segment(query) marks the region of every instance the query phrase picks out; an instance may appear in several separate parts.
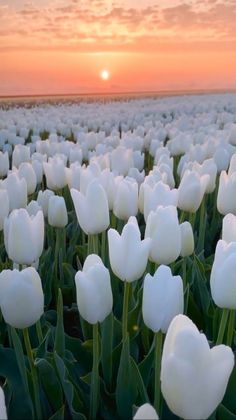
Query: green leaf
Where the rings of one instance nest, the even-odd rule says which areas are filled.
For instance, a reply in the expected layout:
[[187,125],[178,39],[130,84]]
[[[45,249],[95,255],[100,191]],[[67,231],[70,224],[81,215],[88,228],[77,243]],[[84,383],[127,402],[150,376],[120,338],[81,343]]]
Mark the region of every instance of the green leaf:
[[152,370],[152,369],[154,365],[154,347],[152,344],[152,346],[149,351],[149,352],[139,365],[139,371],[142,377],[144,383],[146,387],[148,386]]
[[137,393],[137,388],[132,376],[132,370],[129,353],[129,336],[123,343],[122,351],[121,352],[120,363],[118,371],[116,393],[116,400],[118,412],[119,416],[123,419],[128,419],[132,417],[132,406],[135,400]]
[[28,381],[27,376],[27,372],[25,362],[25,358],[27,361],[27,359],[24,355],[23,348],[21,342],[17,333],[16,332],[15,328],[11,327],[11,335],[15,351],[16,358],[21,376],[23,384],[24,384],[26,394],[27,393],[29,393]]
[[112,379],[112,360],[113,338],[113,314],[111,313],[103,322],[101,325],[101,333],[102,337],[101,344],[101,361],[104,379],[108,387],[112,386],[111,385]]
[[14,350],[0,346],[0,376],[1,376],[7,379],[7,388],[9,389],[11,396],[7,406],[8,416],[9,419],[13,419],[20,420],[25,419],[29,420],[34,418],[34,412],[30,395],[25,389],[18,366]]
[[54,415],[49,418],[49,420],[64,420],[64,416],[65,406],[63,405]]
[[230,377],[229,380],[226,391],[223,401],[223,405],[228,409],[235,414],[236,414],[236,401],[235,397],[236,393],[236,367],[234,364],[234,367]]
[[137,387],[141,400],[141,404],[144,404],[145,402],[149,402],[149,398],[141,375],[138,367],[136,363],[132,357],[130,357],[131,367],[131,373],[133,380],[135,383]]
[[65,337],[63,319],[63,303],[61,290],[59,288],[58,293],[57,312],[57,322],[55,334],[55,338],[54,351],[56,351],[58,355],[62,356],[63,358],[65,351]]
[[47,398],[53,410],[56,411],[60,409],[63,403],[63,395],[62,388],[58,379],[56,371],[48,361],[44,359],[37,359],[36,364],[39,374],[40,379],[43,385],[44,390]]
[[70,412],[73,420],[86,420],[84,416],[78,411],[82,409],[83,409],[82,401],[81,400],[76,389],[70,381],[69,378],[68,371],[63,361],[60,357],[55,351],[54,354],[54,359],[58,374],[61,383],[65,396]]
[[234,420],[236,419],[236,415],[229,410],[222,404],[221,403],[217,410],[216,415],[217,420]]
[[42,359],[45,358],[47,352],[49,341],[51,337],[51,330],[48,330],[43,340],[39,346],[36,350],[36,354],[35,357],[38,358]]

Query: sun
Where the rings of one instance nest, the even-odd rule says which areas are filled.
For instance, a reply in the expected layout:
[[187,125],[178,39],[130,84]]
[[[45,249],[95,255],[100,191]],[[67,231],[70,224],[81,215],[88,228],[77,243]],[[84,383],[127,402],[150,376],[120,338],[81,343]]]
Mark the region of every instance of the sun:
[[105,81],[109,79],[110,77],[110,72],[107,70],[105,69],[101,71],[100,75],[101,79]]

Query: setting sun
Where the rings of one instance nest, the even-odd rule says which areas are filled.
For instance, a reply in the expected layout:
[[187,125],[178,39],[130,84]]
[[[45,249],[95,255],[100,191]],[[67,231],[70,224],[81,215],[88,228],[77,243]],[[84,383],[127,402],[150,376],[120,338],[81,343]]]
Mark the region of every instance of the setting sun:
[[100,76],[104,81],[109,79],[110,78],[110,74],[108,70],[102,70],[100,74]]

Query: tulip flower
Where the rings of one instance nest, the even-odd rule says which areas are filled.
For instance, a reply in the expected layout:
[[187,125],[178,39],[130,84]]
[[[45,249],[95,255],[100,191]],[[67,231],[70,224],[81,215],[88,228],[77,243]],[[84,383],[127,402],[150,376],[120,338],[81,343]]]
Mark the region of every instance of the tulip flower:
[[79,224],[85,233],[89,235],[97,234],[102,232],[108,228],[109,224],[109,210],[107,197],[104,189],[97,179],[92,180],[87,187],[86,195],[84,195],[78,191],[72,188],[70,191],[72,199],[74,204],[77,217]]
[[0,178],[5,177],[7,175],[9,168],[9,155],[7,151],[4,154],[1,150],[0,153]]
[[114,192],[114,196],[113,211],[116,217],[122,220],[127,221],[130,216],[136,216],[138,212],[138,185],[136,181],[132,178],[121,179],[117,184]]
[[193,253],[194,249],[194,239],[193,232],[191,224],[187,221],[184,222],[180,224],[181,238],[181,250],[180,255],[183,257],[189,256]]
[[231,213],[228,213],[228,214],[224,216],[222,223],[222,240],[223,240],[228,243],[232,242],[236,242],[236,216]]
[[117,173],[117,175],[122,175],[126,176],[127,175],[130,168],[135,166],[134,165],[133,157],[133,153],[132,149],[128,149],[125,147],[120,146],[118,147],[112,151],[111,156],[111,167],[112,171]]
[[12,158],[12,167],[16,167],[17,168],[19,167],[21,163],[30,161],[30,150],[29,146],[24,145],[20,144],[17,144],[14,149],[13,151]]
[[147,219],[145,234],[145,238],[150,238],[152,239],[150,251],[149,256],[150,260],[158,264],[163,264],[167,265],[176,260],[180,254],[181,248],[181,232],[176,207],[172,206],[162,207],[164,206],[159,206],[155,212],[151,211]]
[[36,216],[30,216],[26,209],[16,209],[11,212],[8,218],[5,219],[4,226],[4,241],[6,250],[10,259],[19,264],[25,264],[29,265],[37,261],[43,251],[44,237],[44,220],[43,213],[41,210],[37,212]]
[[148,184],[143,184],[145,185],[144,194],[144,217],[146,222],[149,214],[152,210],[155,211],[160,204],[164,207],[171,205],[176,206],[177,206],[178,198],[178,191],[177,189],[173,189],[171,190],[169,186],[161,181],[160,181],[154,186],[153,190]]
[[236,172],[234,172],[230,175],[229,175],[224,171],[222,171],[220,175],[219,186],[217,200],[217,208],[220,214],[226,215],[227,213],[231,213],[236,214],[236,197],[235,193],[236,185]]
[[100,257],[95,254],[90,254],[86,259],[83,267],[83,271],[78,271],[75,277],[78,309],[82,317],[91,324],[95,324],[98,322],[102,322],[108,316],[112,309],[113,301],[110,280],[110,275],[108,269],[104,266]]
[[21,163],[17,172],[18,172],[18,176],[21,178],[23,178],[26,180],[27,188],[27,194],[30,195],[34,193],[37,185],[37,180],[35,172],[31,163],[27,162],[22,162],[24,163]]
[[220,345],[210,349],[206,336],[199,332],[197,328],[189,318],[183,315],[177,315],[172,321],[169,327],[166,337],[164,345],[161,366],[161,388],[165,401],[172,412],[183,419],[207,419],[217,407],[223,399],[226,389],[228,381],[234,365],[234,356],[230,347],[224,345]]
[[13,172],[8,174],[7,178],[6,178],[1,182],[0,187],[2,189],[8,190],[7,191],[9,199],[9,210],[11,211],[14,209],[22,208],[26,207],[27,203],[27,184],[25,180],[26,179],[20,179],[18,175]]
[[0,418],[3,420],[7,420],[7,413],[5,401],[5,396],[3,391],[1,387],[0,388]]
[[55,195],[49,198],[48,211],[48,221],[49,225],[50,225],[57,228],[62,228],[66,226],[68,222],[68,216],[65,201],[63,197],[57,196]]
[[43,162],[43,166],[46,178],[48,188],[54,191],[61,189],[66,186],[67,182],[66,175],[65,164],[62,158],[58,156],[56,156],[52,158],[49,158],[48,162]]
[[157,414],[155,409],[148,403],[146,403],[139,407],[134,417],[133,416],[133,420],[158,420],[159,418]]
[[38,203],[41,207],[43,211],[44,217],[47,218],[48,216],[48,209],[49,201],[50,197],[54,196],[55,193],[52,191],[47,189],[43,191],[41,189],[38,193],[37,200]]
[[132,282],[140,278],[144,272],[147,264],[148,256],[151,244],[151,239],[149,238],[142,240],[136,217],[130,217],[123,229],[121,235],[114,229],[109,229],[108,234],[109,255],[111,267],[116,276],[123,281]]
[[197,172],[186,170],[180,183],[178,190],[179,194],[178,201],[178,208],[184,211],[190,212],[191,213],[195,213],[198,209],[201,203],[207,187],[210,178],[209,174],[204,175],[200,176]]
[[160,265],[153,276],[149,274],[146,275],[144,281],[142,310],[144,322],[153,332],[157,332],[161,330],[165,334],[172,319],[178,314],[183,313],[184,300],[183,297],[183,283],[180,276],[172,276],[171,270],[168,266]]
[[0,274],[0,306],[5,322],[15,328],[24,329],[36,323],[40,318],[44,311],[44,296],[40,277],[36,270],[32,266],[22,270],[23,271],[13,270],[3,270]]
[[100,257],[95,254],[89,254],[86,259],[83,267],[83,271],[78,271],[75,276],[77,303],[80,314],[86,321],[93,325],[93,363],[90,398],[90,417],[96,419],[97,408],[99,401],[99,349],[98,326],[98,322],[103,322],[105,318],[112,312],[113,300],[109,270],[104,266]]
[[0,231],[4,230],[3,229],[4,223],[5,218],[8,216],[9,212],[9,201],[8,194],[6,190],[1,190],[0,188],[0,204],[1,202],[0,209]]
[[214,301],[216,305],[222,308],[236,309],[236,279],[235,275],[236,265],[236,242],[232,242],[228,244],[225,240],[219,240],[216,247],[215,256],[212,268],[210,279],[211,293]]

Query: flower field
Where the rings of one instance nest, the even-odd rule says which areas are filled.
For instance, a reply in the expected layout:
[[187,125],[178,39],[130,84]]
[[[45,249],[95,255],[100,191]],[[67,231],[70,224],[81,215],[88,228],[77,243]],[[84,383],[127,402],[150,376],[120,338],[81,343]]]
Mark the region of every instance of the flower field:
[[155,98],[125,99],[91,102],[0,106],[0,400],[0,419],[105,419],[236,419],[235,319],[236,299],[236,94],[220,94]]

